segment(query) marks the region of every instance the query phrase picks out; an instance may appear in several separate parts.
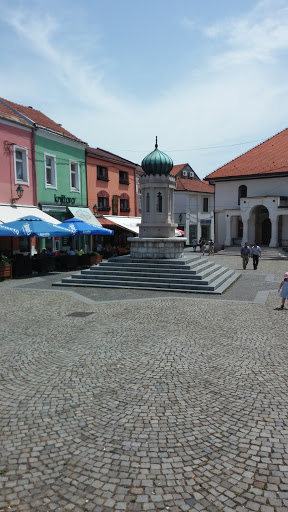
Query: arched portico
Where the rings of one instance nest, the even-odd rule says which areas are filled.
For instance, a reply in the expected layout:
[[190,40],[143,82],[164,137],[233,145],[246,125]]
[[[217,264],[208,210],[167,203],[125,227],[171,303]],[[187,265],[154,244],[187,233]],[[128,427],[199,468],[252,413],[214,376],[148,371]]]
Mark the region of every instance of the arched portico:
[[240,209],[233,209],[235,210],[226,209],[216,218],[217,228],[220,232],[221,226],[225,226],[225,233],[222,239],[218,240],[226,246],[244,244],[247,240],[250,244],[255,242],[260,245],[272,247],[288,246],[288,198],[286,203],[282,198],[275,196],[268,196],[262,197],[246,197],[240,198]]
[[262,200],[260,205],[256,198],[252,198],[244,201],[245,207],[241,209],[243,222],[243,235],[242,244],[246,241],[250,243],[256,242],[257,244],[272,247],[278,247],[279,244],[278,239],[278,226],[279,212],[275,206],[276,201],[272,198],[264,198],[267,200]]
[[269,245],[271,240],[271,222],[269,214],[269,211],[267,207],[263,205],[257,205],[251,209],[249,222],[250,226],[249,232],[250,236],[249,239],[250,243],[255,242],[260,245]]

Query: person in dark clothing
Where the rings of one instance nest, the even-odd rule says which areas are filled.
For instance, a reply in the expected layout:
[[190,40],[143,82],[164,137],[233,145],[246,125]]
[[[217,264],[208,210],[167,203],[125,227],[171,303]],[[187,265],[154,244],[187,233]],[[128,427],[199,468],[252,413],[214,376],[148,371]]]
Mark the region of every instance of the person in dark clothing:
[[248,244],[248,242],[245,242],[244,246],[241,247],[240,255],[242,258],[243,265],[243,269],[246,270],[246,267],[248,263],[250,255],[251,255],[251,250]]

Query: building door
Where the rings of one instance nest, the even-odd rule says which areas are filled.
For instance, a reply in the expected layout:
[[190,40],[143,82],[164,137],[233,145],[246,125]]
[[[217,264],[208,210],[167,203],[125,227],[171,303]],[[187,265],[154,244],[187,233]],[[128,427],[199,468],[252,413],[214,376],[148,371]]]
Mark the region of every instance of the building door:
[[[254,240],[251,241],[251,243],[255,241],[258,245],[269,245],[271,236],[271,222],[269,218],[269,212],[267,208],[262,205],[256,206],[253,212],[255,225],[255,229]],[[253,222],[253,215],[252,220]]]
[[194,238],[198,240],[197,235],[197,224],[190,224],[189,227],[189,245],[192,245],[192,241]]
[[271,222],[269,218],[266,218],[262,223],[262,245],[269,245],[271,237]]
[[210,225],[201,225],[201,237],[205,239],[204,240],[208,241],[210,238]]

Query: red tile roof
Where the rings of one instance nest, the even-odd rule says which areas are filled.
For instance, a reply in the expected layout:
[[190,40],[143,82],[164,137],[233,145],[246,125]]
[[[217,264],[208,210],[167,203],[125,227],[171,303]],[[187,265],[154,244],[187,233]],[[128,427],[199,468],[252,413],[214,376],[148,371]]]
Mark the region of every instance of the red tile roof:
[[14,112],[0,101],[0,117],[7,120],[21,124],[27,126],[31,126],[31,123],[30,123],[19,114],[15,112]]
[[170,174],[175,176],[177,174],[187,165],[190,165],[186,163],[184,164],[182,164],[174,165],[171,171],[170,170]]
[[288,172],[288,129],[285,129],[262,143],[206,176],[205,180],[220,179],[228,177],[259,175],[275,174],[277,175]]
[[132,166],[135,167],[139,165],[135,163],[121,157],[108,151],[104,150],[100,148],[95,148],[87,147],[87,152],[89,155],[98,157],[105,160],[109,160],[114,162],[118,162],[119,164]]
[[[63,136],[69,137],[69,138],[79,142],[84,142],[65,129],[59,124],[58,124],[44,114],[38,110],[36,110],[29,106],[23,106],[19,104],[10,101],[0,97],[0,99],[13,109],[25,116],[34,123],[40,127],[50,130],[59,134]],[[15,115],[11,109],[11,115]]]
[[210,193],[214,194],[214,186],[202,181],[198,179],[189,179],[177,177],[176,179],[176,183],[175,190],[178,191],[186,191],[195,192]]

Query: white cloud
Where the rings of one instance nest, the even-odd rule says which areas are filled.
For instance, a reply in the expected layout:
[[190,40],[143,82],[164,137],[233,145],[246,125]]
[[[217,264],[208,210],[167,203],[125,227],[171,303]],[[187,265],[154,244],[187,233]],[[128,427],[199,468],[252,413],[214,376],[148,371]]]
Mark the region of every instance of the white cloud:
[[[194,151],[193,148],[226,145],[270,136],[284,127],[282,123],[288,118],[287,93],[288,73],[282,63],[278,64],[279,55],[288,45],[286,30],[288,18],[287,1],[258,2],[253,10],[240,18],[225,20],[206,28],[206,36],[215,39],[217,43],[210,58],[202,59],[202,63],[197,72],[187,69],[186,74],[168,79],[166,90],[148,102],[140,96],[128,97],[125,93],[111,94],[111,83],[117,80],[117,75],[110,75],[101,59],[94,58],[93,65],[60,35],[64,27],[51,16],[31,14],[29,10],[22,11],[16,18],[6,11],[0,14],[29,48],[30,60],[36,55],[47,68],[47,74],[39,76],[29,70],[18,86],[18,90],[25,89],[25,96],[33,95],[28,104],[35,105],[70,131],[92,145],[102,147],[139,163],[145,155],[154,148],[155,135],[159,136],[159,149],[169,152],[175,163],[189,162],[198,174],[202,176],[244,151],[247,147]],[[187,18],[181,22],[193,28],[193,21]],[[13,80],[14,97],[17,102],[17,83]],[[9,81],[4,81],[9,92]],[[81,40],[81,33],[76,36]]]
[[61,25],[55,18],[48,14],[40,15],[31,14],[29,10],[22,10],[18,9],[16,15],[13,9],[13,14],[6,8],[2,13],[1,17],[13,28],[17,35],[21,37],[30,44],[31,50],[36,53],[50,65],[49,74],[53,72],[54,76],[68,91],[74,98],[76,97],[86,103],[92,104],[101,111],[123,112],[121,102],[114,96],[105,91],[104,82],[104,72],[102,68],[96,72],[95,67],[85,62],[80,55],[77,55],[77,49],[73,46],[73,52],[69,51],[61,41],[60,33],[61,29]]
[[214,65],[228,65],[245,63],[251,61],[266,62],[272,60],[277,51],[286,50],[288,47],[288,33],[287,29],[288,21],[288,8],[287,1],[269,0],[261,0],[248,14],[237,19],[233,18],[227,19],[205,28],[203,32],[209,38],[221,40],[222,44],[226,44],[227,48],[222,55],[215,56]]

